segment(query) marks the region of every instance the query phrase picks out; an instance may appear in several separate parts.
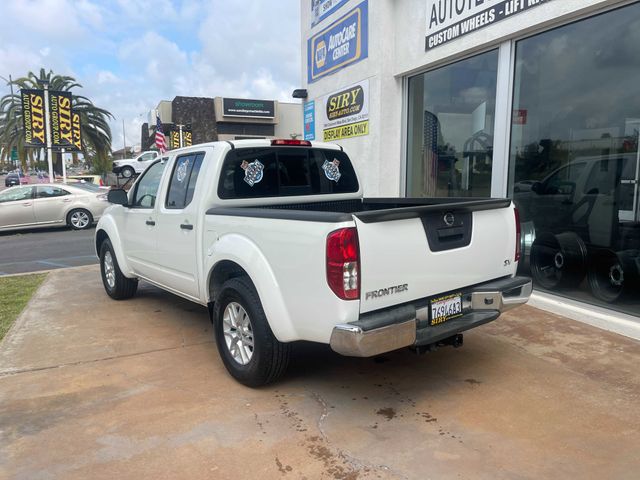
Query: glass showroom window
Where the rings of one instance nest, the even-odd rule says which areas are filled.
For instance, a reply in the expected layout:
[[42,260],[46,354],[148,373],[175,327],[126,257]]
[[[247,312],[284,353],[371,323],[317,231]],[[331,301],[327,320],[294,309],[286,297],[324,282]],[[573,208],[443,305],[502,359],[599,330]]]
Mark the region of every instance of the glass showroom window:
[[581,300],[610,307],[636,315],[640,314],[640,234],[638,188],[640,113],[640,4],[634,4],[517,42],[510,158],[510,188],[521,212],[525,257],[522,268],[531,272],[537,287]]
[[407,170],[407,196],[412,197],[490,196],[493,147],[493,126],[494,122],[498,57],[498,51],[494,50],[414,77],[409,79],[408,157]]

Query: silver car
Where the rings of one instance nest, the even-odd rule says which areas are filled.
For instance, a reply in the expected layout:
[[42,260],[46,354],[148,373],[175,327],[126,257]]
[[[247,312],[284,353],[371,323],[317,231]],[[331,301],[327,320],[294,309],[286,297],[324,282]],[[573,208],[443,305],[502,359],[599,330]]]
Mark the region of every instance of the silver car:
[[93,223],[99,219],[103,212],[109,205],[107,201],[107,192],[94,185],[85,183],[74,184],[41,184],[11,187],[0,192],[0,231],[6,231],[27,228],[47,227],[61,225],[66,225],[77,230],[89,228]]

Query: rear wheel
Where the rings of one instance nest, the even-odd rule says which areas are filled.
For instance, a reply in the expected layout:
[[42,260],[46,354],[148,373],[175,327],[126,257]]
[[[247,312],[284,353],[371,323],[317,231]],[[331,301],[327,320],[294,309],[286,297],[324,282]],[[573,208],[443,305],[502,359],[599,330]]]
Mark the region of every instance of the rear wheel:
[[75,209],[68,213],[67,219],[67,223],[72,229],[79,230],[90,228],[93,222],[93,218],[91,214],[88,210],[82,209]]
[[251,387],[255,387],[276,381],[286,370],[290,353],[290,345],[277,341],[270,328],[255,287],[247,277],[239,277],[228,280],[223,286],[214,306],[214,329],[218,351],[225,366],[231,375],[241,383]]
[[130,298],[135,295],[138,284],[138,280],[125,277],[119,267],[111,242],[107,239],[102,244],[100,250],[100,258],[101,276],[106,293],[112,298],[116,300],[121,300]]
[[135,172],[134,173],[134,169],[132,167],[126,166],[128,167],[124,167],[121,172],[122,177],[127,178],[129,178],[133,176]]

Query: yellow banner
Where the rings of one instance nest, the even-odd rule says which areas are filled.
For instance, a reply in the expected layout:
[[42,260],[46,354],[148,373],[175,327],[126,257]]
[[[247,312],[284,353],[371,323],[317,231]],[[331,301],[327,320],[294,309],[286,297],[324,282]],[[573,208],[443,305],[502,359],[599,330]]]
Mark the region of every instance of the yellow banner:
[[23,120],[23,124],[25,136],[25,146],[36,147],[46,146],[45,133],[44,94],[43,90],[32,90],[22,89],[21,93]]
[[369,120],[365,120],[365,121],[344,125],[324,130],[323,133],[323,141],[327,142],[329,141],[360,136],[367,135],[369,134]]
[[183,146],[188,147],[188,146],[192,146],[192,132],[188,130],[183,130]]
[[72,121],[73,143],[74,148],[77,152],[82,150],[81,134],[80,115],[78,113],[72,112]]
[[180,144],[179,131],[177,130],[171,130],[170,135],[170,149],[175,149],[180,148]]

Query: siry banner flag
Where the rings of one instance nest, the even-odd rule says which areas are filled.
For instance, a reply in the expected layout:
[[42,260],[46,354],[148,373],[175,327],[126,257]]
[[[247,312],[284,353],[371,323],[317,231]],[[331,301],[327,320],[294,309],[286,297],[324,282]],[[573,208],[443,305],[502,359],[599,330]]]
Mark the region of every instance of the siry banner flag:
[[192,132],[190,128],[183,128],[183,146],[185,147],[192,146]]
[[80,114],[72,111],[72,132],[73,144],[72,151],[81,151],[82,149],[81,129]]
[[178,129],[174,127],[170,132],[169,148],[171,149],[175,149],[180,148],[180,133]]
[[35,90],[23,89],[21,92],[23,123],[25,135],[25,146],[32,147],[46,147],[45,119],[44,94],[44,90]]
[[73,140],[72,117],[72,95],[70,92],[54,91],[49,91],[49,113],[51,133],[51,145],[54,147],[71,148],[74,144]]

